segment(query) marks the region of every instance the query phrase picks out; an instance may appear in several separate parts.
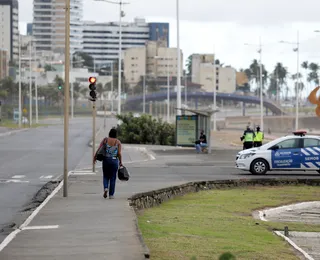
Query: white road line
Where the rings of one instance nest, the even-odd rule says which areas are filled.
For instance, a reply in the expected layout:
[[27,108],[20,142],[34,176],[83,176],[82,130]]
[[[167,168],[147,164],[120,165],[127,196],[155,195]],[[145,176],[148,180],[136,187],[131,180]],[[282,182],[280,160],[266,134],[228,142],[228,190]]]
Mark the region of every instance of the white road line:
[[80,176],[89,175],[96,175],[96,173],[91,171],[72,171],[70,175]]
[[53,178],[53,175],[50,175],[46,176],[41,176],[40,179],[49,179]]
[[49,225],[45,226],[30,226],[22,228],[20,229],[23,230],[44,230],[51,229],[55,229],[59,228],[59,225]]
[[5,181],[7,183],[29,183],[29,181],[25,181],[13,179]]
[[289,238],[285,236],[280,232],[279,231],[275,231],[274,233],[286,240],[288,243],[301,253],[303,254],[306,259],[310,260],[314,260],[315,259],[310,256],[310,255],[297,245]]
[[23,175],[15,175],[10,178],[15,179],[19,179],[24,178],[27,176]]

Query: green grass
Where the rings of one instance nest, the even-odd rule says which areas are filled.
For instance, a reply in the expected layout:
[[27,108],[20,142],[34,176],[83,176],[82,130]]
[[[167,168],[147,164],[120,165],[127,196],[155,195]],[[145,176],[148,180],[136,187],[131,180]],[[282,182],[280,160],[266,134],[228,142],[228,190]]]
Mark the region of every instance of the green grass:
[[320,198],[320,188],[308,186],[287,186],[285,187],[254,187],[207,191],[191,194],[168,201],[160,206],[146,210],[138,216],[139,224],[144,240],[151,251],[151,256],[153,260],[168,259],[180,260],[198,259],[218,259],[221,254],[229,252],[235,256],[237,260],[260,259],[269,260],[280,259],[299,259],[288,244],[279,237],[273,234],[272,230],[282,230],[287,225],[289,230],[302,231],[320,231],[320,225],[310,225],[298,223],[283,223],[265,222],[254,219],[251,214],[254,210],[297,202],[316,200]]
[[[5,127],[9,128],[18,129],[19,127],[20,126],[16,123],[15,123],[11,120],[5,120],[0,123],[0,127]],[[49,126],[46,124],[32,124],[31,128],[34,128],[44,126]],[[22,128],[29,128],[29,124],[22,124]]]

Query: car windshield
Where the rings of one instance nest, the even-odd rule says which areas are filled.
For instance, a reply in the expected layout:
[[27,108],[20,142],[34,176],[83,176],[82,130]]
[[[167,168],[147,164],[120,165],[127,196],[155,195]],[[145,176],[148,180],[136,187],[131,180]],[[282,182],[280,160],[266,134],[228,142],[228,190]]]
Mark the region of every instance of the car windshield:
[[285,138],[286,137],[282,137],[277,139],[276,139],[269,142],[261,146],[260,149],[266,150],[267,149],[271,147],[284,140]]

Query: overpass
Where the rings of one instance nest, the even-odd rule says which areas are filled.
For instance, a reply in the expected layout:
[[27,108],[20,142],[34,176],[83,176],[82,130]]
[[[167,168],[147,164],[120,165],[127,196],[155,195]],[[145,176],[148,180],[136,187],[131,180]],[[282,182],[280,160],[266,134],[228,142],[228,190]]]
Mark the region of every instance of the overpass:
[[[249,96],[234,94],[225,93],[221,93],[217,92],[216,95],[217,100],[231,101],[248,103],[253,104],[260,104],[260,98],[255,96]],[[199,100],[208,100],[213,101],[213,92],[188,92],[187,95],[189,100],[191,99],[195,100],[196,104]],[[269,110],[275,115],[286,114],[281,107],[270,100],[263,98],[263,106]],[[153,101],[162,101],[167,99],[167,92],[156,92],[154,93],[146,94],[145,98],[146,102]],[[143,95],[138,95],[136,96],[130,96],[126,99],[125,106],[133,107],[137,105],[141,105],[143,101]],[[176,99],[178,93],[174,92],[170,92],[170,99]],[[182,93],[182,101],[184,95]]]

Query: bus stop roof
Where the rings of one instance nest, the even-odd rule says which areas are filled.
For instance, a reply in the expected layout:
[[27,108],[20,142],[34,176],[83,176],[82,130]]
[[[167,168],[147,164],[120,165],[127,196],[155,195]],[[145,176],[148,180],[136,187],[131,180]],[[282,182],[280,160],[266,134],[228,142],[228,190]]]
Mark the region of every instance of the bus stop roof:
[[180,110],[190,112],[195,114],[204,116],[209,117],[213,114],[219,112],[220,110],[205,109],[203,110],[190,109],[184,108],[176,108],[176,110]]

